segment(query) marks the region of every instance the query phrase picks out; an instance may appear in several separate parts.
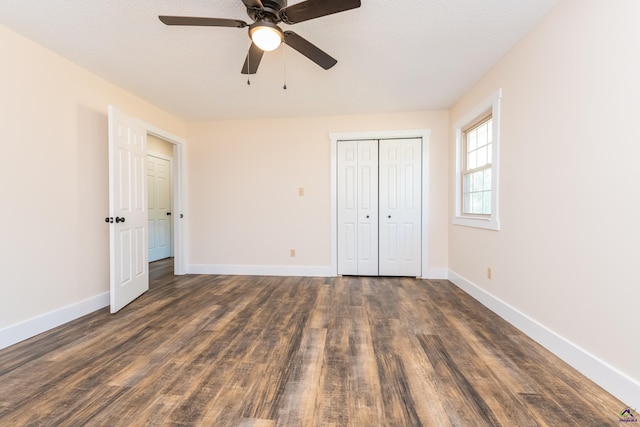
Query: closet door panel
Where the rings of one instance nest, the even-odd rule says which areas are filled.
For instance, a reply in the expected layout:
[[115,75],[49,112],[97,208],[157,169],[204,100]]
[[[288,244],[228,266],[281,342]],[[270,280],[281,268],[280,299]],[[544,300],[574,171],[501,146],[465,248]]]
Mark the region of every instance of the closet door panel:
[[358,141],[358,175],[359,179],[357,188],[358,196],[358,212],[357,216],[358,226],[358,275],[378,275],[378,146],[377,141]]
[[402,143],[401,159],[402,177],[402,200],[401,211],[402,223],[400,269],[400,276],[422,276],[421,266],[422,262],[421,239],[422,229],[421,225],[422,215],[422,144],[421,139],[404,139]]
[[380,200],[379,272],[380,276],[421,276],[421,141],[417,139],[380,140],[380,158],[379,162],[380,172],[379,182]]
[[338,185],[338,275],[378,275],[378,150],[377,141],[339,141],[337,153]]
[[357,275],[357,238],[358,234],[357,211],[357,142],[339,142],[337,149],[337,198],[338,210],[337,214],[338,234],[338,274],[345,275]]
[[380,158],[379,163],[379,199],[380,225],[379,248],[379,274],[383,276],[398,276],[400,272],[399,252],[400,248],[400,212],[399,208],[401,203],[399,189],[400,189],[398,172],[399,168],[399,158],[400,140],[380,140],[379,145]]

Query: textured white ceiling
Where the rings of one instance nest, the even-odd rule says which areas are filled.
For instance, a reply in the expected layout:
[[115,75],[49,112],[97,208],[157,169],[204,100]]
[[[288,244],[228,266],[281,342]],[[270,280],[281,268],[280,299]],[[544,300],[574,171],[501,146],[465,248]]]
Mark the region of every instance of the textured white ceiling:
[[[204,27],[168,27],[159,21],[157,15],[203,16],[249,20],[241,0],[0,0],[0,23],[169,112],[188,120],[204,120],[230,118],[257,118],[409,111],[448,108],[542,18],[559,0],[362,0],[361,8],[289,26],[281,24],[284,30],[291,29],[339,60],[335,68],[325,71],[287,46],[265,54],[257,74],[251,77],[251,86],[246,85],[247,77],[240,73],[250,42],[246,29]],[[288,90],[282,89],[285,74]]]

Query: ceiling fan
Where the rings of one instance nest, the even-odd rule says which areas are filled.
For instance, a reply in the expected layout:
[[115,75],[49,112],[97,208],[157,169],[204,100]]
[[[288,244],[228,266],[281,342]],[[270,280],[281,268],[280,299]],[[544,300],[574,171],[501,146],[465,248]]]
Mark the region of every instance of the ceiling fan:
[[243,28],[248,27],[249,35],[252,42],[241,72],[245,74],[252,74],[256,73],[264,52],[274,50],[283,42],[326,70],[334,66],[338,61],[293,31],[283,31],[277,24],[281,22],[290,25],[328,15],[350,10],[361,6],[361,0],[307,0],[287,7],[287,0],[241,0],[246,7],[248,16],[255,22],[249,24],[241,20],[219,18],[172,16],[159,16],[160,21],[167,25],[198,26],[230,27]]

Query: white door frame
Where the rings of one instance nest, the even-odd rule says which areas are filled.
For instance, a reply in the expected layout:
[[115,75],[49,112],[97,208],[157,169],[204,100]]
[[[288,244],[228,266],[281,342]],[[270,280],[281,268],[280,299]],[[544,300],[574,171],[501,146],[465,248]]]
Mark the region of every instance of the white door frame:
[[173,201],[172,201],[173,229],[174,267],[174,275],[182,275],[186,274],[186,227],[185,210],[186,206],[185,175],[185,152],[186,140],[148,123],[142,122],[145,127],[148,134],[173,144],[173,171],[172,175],[173,183]]
[[339,140],[362,140],[383,139],[422,138],[422,204],[421,235],[421,253],[422,259],[421,266],[422,278],[427,278],[428,274],[428,214],[429,200],[428,196],[429,156],[429,138],[431,131],[430,129],[411,129],[409,130],[374,131],[360,132],[338,133],[330,133],[329,135],[331,142],[331,264],[330,269],[332,276],[338,276],[337,243],[337,236],[338,232],[337,225],[337,144]]

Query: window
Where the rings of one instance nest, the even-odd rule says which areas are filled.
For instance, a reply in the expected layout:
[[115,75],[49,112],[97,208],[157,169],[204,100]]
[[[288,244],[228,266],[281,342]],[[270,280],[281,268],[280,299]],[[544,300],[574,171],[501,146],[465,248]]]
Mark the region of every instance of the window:
[[463,132],[464,159],[462,186],[463,207],[462,214],[469,215],[491,215],[491,183],[492,161],[492,117],[489,116],[473,127]]
[[475,108],[456,124],[454,130],[456,137],[456,157],[455,214],[453,220],[454,224],[497,230],[499,229],[498,214],[498,158],[499,132],[499,103],[501,95],[500,90]]

